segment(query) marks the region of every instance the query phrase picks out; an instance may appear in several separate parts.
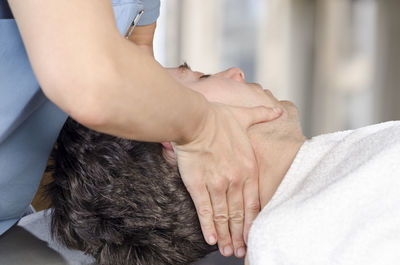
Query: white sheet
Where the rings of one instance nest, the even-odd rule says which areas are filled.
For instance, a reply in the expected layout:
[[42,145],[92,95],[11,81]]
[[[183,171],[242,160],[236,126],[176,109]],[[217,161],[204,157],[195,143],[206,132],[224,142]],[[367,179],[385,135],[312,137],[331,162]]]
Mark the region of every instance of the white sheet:
[[264,208],[255,221],[250,232],[248,253],[250,265],[268,265],[285,264],[308,265],[317,264],[321,265],[338,264],[400,264],[400,122],[389,122],[352,131],[342,132],[315,137],[304,144],[277,192],[269,204]]

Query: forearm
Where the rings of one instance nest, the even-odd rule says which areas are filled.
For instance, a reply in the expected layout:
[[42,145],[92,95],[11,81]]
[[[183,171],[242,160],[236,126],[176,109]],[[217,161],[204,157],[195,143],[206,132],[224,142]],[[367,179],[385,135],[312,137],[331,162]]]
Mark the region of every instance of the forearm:
[[146,141],[182,141],[195,131],[207,111],[207,102],[202,96],[183,87],[173,80],[151,56],[141,50],[137,46],[120,35],[116,26],[110,1],[82,0],[9,0],[10,4],[25,44],[31,63],[42,89],[48,98],[78,121],[91,128],[117,136]]
[[[184,87],[171,78],[167,73],[149,54],[144,53],[138,46],[122,38],[114,42],[114,49],[105,50],[101,52],[101,56],[94,54],[92,60],[96,61],[86,73],[84,69],[69,71],[71,76],[64,76],[68,81],[63,81],[63,87],[57,88],[57,84],[49,84],[50,89],[43,88],[47,96],[74,118],[83,124],[93,129],[121,137],[145,141],[168,141],[181,142],[186,140],[196,130],[207,110],[208,103],[202,95]],[[85,75],[76,77],[71,75]],[[77,79],[81,82],[75,83]]]
[[[138,47],[127,41],[122,40],[115,43],[117,47],[110,52],[112,74],[105,82],[103,86],[93,88],[89,95],[96,98],[86,102],[91,104],[85,107],[91,114],[86,121],[82,121],[88,126],[103,132],[128,138],[147,141],[168,141],[183,142],[197,130],[207,112],[208,103],[203,96],[182,86],[172,79],[162,67],[147,54],[142,52]],[[99,114],[101,119],[97,120]]]

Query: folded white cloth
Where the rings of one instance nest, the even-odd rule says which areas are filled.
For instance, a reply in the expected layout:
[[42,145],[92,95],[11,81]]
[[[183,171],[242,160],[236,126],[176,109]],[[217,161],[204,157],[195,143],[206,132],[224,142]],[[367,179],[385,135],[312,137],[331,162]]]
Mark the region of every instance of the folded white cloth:
[[400,264],[400,122],[388,122],[355,130],[319,136],[307,141],[300,150],[284,179],[270,203],[266,205],[255,221],[250,232],[248,252],[250,265],[266,265],[285,264],[308,265],[317,264],[321,265],[338,264]]

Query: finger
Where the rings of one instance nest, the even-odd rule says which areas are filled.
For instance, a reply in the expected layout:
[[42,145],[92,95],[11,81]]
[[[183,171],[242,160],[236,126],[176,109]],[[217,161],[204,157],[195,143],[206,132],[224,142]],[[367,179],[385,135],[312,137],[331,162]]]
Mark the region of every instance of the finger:
[[173,150],[171,151],[175,150],[173,148],[173,144],[170,142],[163,142],[161,143],[164,148],[168,150]]
[[248,236],[251,226],[253,222],[257,216],[260,210],[259,194],[258,185],[258,179],[250,179],[245,183],[244,192],[245,215],[244,224],[244,239],[247,246],[248,239]]
[[172,166],[176,166],[178,165],[176,153],[175,154],[174,150],[167,149],[163,147],[162,150],[162,154],[167,163]]
[[259,106],[257,107],[247,108],[243,107],[241,108],[237,108],[235,113],[239,118],[240,116],[239,120],[242,121],[241,125],[246,127],[247,128],[255,124],[264,122],[271,121],[279,117],[280,117],[283,112],[282,108],[276,107],[272,108],[263,106]]
[[226,194],[227,186],[221,183],[214,183],[216,184],[209,188],[213,208],[214,220],[214,224],[217,232],[218,242],[218,246],[220,251],[223,256],[231,256],[233,253],[232,243],[231,240],[228,221],[229,221],[228,213],[227,198]]
[[243,182],[237,182],[239,183],[232,182],[228,191],[228,198],[229,220],[229,225],[234,251],[236,257],[241,258],[245,256],[245,246],[243,234],[244,212],[243,192],[242,191],[243,186]]
[[217,235],[216,230],[214,224],[213,215],[213,211],[210,199],[210,195],[206,187],[203,185],[200,187],[196,187],[195,189],[187,188],[191,196],[196,208],[200,223],[202,232],[206,242],[210,245],[216,244],[217,240]]

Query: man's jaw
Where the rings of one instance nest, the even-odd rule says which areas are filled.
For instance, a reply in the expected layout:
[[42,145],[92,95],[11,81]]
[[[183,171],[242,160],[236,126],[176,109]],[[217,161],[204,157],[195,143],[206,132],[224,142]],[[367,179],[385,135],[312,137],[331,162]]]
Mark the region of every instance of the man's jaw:
[[292,137],[285,136],[285,132],[281,135],[279,131],[268,133],[265,126],[269,126],[269,124],[260,124],[252,130],[249,136],[257,159],[259,172],[259,180],[260,202],[261,208],[264,208],[265,206],[272,198],[290,167],[298,152],[301,147],[306,140],[304,136]]

